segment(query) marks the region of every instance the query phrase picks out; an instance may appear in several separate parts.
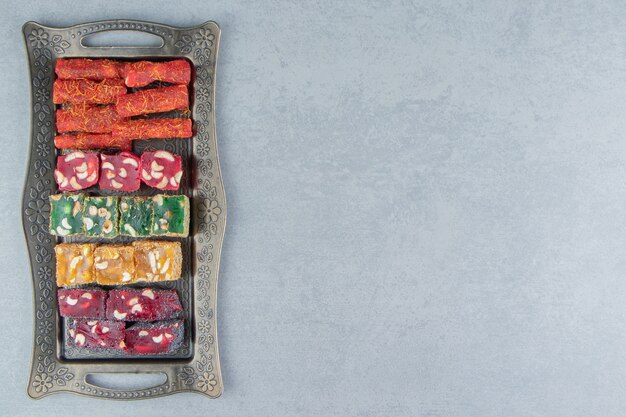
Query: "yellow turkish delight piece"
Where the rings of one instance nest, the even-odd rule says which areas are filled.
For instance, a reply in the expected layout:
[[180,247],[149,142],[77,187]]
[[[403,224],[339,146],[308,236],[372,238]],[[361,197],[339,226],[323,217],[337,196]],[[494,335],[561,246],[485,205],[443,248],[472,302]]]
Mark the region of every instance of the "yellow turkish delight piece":
[[57,286],[61,287],[77,285],[95,282],[96,279],[94,271],[94,254],[95,244],[66,244],[64,243],[55,245],[56,261],[56,276]]
[[135,251],[134,255],[135,263],[135,276],[137,282],[145,281],[151,282],[177,280],[181,277],[182,263],[182,252],[180,242],[156,241],[145,240],[143,241],[136,241],[132,243]]
[[108,285],[115,285],[126,284],[134,282],[135,275],[134,258],[134,248],[131,246],[115,245],[103,245],[96,248],[94,254],[94,265],[97,284]]

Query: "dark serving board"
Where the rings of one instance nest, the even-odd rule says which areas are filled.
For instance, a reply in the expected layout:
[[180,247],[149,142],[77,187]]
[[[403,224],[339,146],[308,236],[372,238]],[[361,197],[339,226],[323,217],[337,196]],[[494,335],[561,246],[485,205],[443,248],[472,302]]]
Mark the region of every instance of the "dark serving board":
[[[202,393],[210,397],[218,397],[223,391],[217,340],[216,301],[219,263],[226,218],[226,204],[217,150],[214,106],[215,90],[215,71],[221,28],[214,22],[207,22],[195,27],[178,28],[156,23],[128,20],[110,20],[83,24],[65,28],[51,28],[32,22],[25,23],[23,29],[29,61],[31,87],[32,115],[30,157],[23,197],[23,225],[30,258],[34,288],[34,333],[33,356],[27,392],[31,398],[39,398],[53,393],[68,392],[103,398],[122,399],[138,399],[155,397],[186,391]],[[191,202],[190,236],[180,240],[183,248],[183,274],[180,280],[155,285],[178,290],[185,312],[185,337],[180,349],[168,356],[140,357],[124,357],[114,352],[90,352],[72,348],[65,344],[64,325],[57,312],[54,245],[61,242],[98,242],[84,237],[58,238],[48,233],[49,211],[48,196],[58,192],[53,175],[58,152],[54,146],[55,121],[52,89],[55,59],[72,57],[107,58],[126,60],[148,59],[155,60],[186,58],[194,65],[191,87],[191,116],[195,122],[193,139],[176,139],[135,141],[133,151],[138,154],[147,149],[164,149],[182,155],[184,173],[178,193],[187,195]],[[160,37],[164,41],[160,47],[88,47],[81,42],[85,36],[98,32],[119,30],[146,32]],[[97,386],[86,376],[99,373],[160,373],[167,375],[166,383],[146,389],[120,390]],[[151,195],[156,191],[142,187],[137,195]],[[133,239],[119,237],[106,243],[124,243]],[[91,195],[100,194],[99,188],[84,190]]]

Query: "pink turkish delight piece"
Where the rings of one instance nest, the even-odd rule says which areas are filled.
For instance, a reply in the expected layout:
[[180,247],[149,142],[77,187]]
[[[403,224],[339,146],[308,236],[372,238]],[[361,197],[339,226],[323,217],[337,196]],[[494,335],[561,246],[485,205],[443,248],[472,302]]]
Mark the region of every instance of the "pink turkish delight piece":
[[80,151],[76,151],[63,155],[57,156],[57,164],[54,175],[60,191],[75,191],[87,188],[94,185],[98,182],[99,166],[99,159],[97,154],[93,153],[88,153]]
[[107,301],[106,310],[107,318],[112,320],[133,321],[152,321],[172,319],[180,317],[183,309],[176,291],[174,290],[160,290],[151,288],[137,289],[123,288],[109,291],[109,297]]
[[96,289],[58,289],[58,302],[60,315],[63,317],[84,318],[106,318],[106,305],[107,291]]
[[102,349],[110,349],[125,350],[124,338],[125,332],[125,323],[120,321],[80,319],[69,322],[69,345],[81,348]]
[[140,187],[139,169],[141,159],[130,152],[123,151],[117,154],[101,154],[101,169],[99,185],[101,189],[130,192],[137,191]]
[[141,156],[141,178],[143,182],[149,186],[162,190],[178,190],[181,179],[183,173],[182,168],[182,160],[180,155],[175,155],[167,151],[161,150],[154,152],[144,152]]
[[170,321],[151,323],[138,323],[130,327],[126,331],[126,349],[129,354],[134,355],[166,354],[174,351],[180,346],[183,336],[184,328],[182,319],[175,321]]

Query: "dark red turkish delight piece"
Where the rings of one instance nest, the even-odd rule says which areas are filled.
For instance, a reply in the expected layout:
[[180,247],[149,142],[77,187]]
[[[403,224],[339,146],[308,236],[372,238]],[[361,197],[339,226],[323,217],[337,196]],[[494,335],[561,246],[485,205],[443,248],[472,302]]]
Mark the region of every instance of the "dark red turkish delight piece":
[[123,350],[125,347],[124,339],[125,331],[125,323],[120,321],[100,320],[79,319],[68,322],[69,330],[69,339],[68,341],[70,345],[82,348],[101,349],[114,349]]
[[178,190],[182,174],[182,160],[180,155],[175,155],[167,151],[160,150],[155,152],[144,152],[141,156],[141,179],[147,185],[162,190]]
[[107,318],[112,320],[135,321],[150,321],[165,320],[180,317],[183,309],[178,296],[175,290],[159,290],[151,288],[137,289],[124,288],[122,289],[114,289],[109,292],[106,308],[106,312]]
[[98,182],[99,168],[99,159],[97,154],[93,153],[87,153],[80,151],[76,151],[65,155],[61,155],[57,157],[57,165],[54,173],[55,179],[61,191],[74,191],[84,189],[96,184]]
[[151,323],[137,323],[126,330],[126,348],[128,353],[134,355],[148,355],[165,354],[173,352],[180,346],[183,337],[184,327],[182,319],[175,321],[170,321]]
[[139,175],[140,165],[140,158],[129,152],[122,152],[120,153],[111,155],[107,154],[101,154],[101,171],[99,183],[100,188],[106,190],[112,190],[129,192],[136,191],[140,188],[140,179]]
[[106,318],[106,304],[107,292],[99,289],[58,289],[58,302],[60,315],[63,317],[84,318]]

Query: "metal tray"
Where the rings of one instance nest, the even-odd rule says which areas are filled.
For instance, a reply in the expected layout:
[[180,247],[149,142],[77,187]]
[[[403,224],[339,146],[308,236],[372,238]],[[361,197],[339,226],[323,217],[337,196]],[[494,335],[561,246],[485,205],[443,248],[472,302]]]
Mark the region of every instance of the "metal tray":
[[[190,28],[178,28],[156,23],[131,20],[108,20],[61,28],[53,28],[29,21],[23,27],[30,70],[32,113],[30,155],[23,196],[22,217],[31,266],[34,292],[34,321],[33,356],[27,394],[35,399],[58,392],[69,392],[94,397],[116,399],[143,399],[183,392],[196,392],[215,398],[223,392],[217,340],[216,301],[219,264],[226,219],[226,203],[218,159],[214,108],[216,63],[220,36],[220,26],[210,21]],[[55,127],[54,106],[51,99],[55,60],[62,57],[115,58],[124,60],[186,58],[195,66],[191,86],[191,112],[194,123],[194,137],[188,140],[173,139],[167,140],[135,141],[134,149],[138,154],[147,148],[165,149],[182,155],[184,172],[179,192],[188,195],[191,201],[190,238],[181,239],[183,250],[183,275],[180,280],[159,285],[177,289],[186,312],[186,340],[178,351],[168,357],[124,358],[114,354],[87,355],[83,352],[65,346],[62,321],[58,314],[56,295],[54,245],[62,241],[81,241],[80,238],[60,239],[48,234],[49,210],[48,196],[57,192],[53,174],[57,153],[53,143]],[[83,38],[93,33],[118,30],[147,32],[163,39],[160,47],[88,47],[83,45]],[[145,389],[121,390],[98,386],[87,376],[98,373],[164,373],[167,378],[163,384]],[[142,188],[137,194],[150,195],[155,191]],[[91,194],[99,194],[96,190],[86,190]]]

